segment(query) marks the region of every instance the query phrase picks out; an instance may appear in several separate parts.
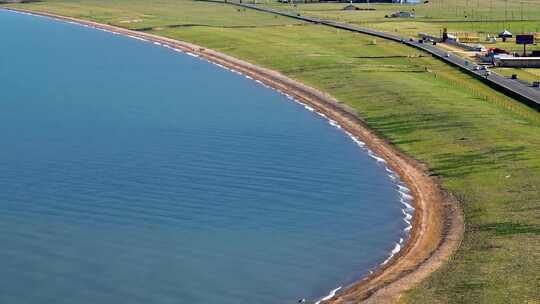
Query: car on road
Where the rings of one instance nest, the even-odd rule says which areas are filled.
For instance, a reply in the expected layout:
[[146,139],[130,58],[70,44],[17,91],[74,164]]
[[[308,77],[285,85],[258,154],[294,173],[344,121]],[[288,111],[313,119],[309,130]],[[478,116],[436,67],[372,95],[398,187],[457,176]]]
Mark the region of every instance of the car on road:
[[450,53],[446,53],[445,56],[446,57],[448,58],[452,56],[451,55]]

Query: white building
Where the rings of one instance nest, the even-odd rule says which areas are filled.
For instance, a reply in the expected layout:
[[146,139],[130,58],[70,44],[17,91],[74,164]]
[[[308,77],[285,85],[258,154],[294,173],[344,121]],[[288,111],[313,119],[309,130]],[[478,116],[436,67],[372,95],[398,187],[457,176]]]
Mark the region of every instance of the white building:
[[422,1],[420,0],[392,0],[393,3],[408,4],[418,4]]

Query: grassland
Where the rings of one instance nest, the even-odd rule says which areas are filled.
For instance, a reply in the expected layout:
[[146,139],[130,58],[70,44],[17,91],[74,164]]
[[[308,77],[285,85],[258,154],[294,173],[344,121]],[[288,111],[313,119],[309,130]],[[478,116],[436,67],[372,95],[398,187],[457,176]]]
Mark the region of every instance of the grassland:
[[[515,1],[497,0],[432,0],[425,3],[409,5],[391,4],[354,4],[361,9],[371,8],[375,10],[344,11],[343,7],[347,4],[339,3],[297,3],[293,5],[269,1],[254,0],[258,5],[271,7],[283,10],[295,11],[303,15],[308,15],[326,19],[331,19],[398,34],[407,37],[415,37],[421,32],[441,36],[443,29],[447,28],[449,32],[462,37],[477,37],[481,43],[488,47],[496,47],[504,49],[510,52],[523,52],[523,46],[516,44],[514,38],[504,42],[499,40],[495,43],[489,43],[485,40],[489,34],[492,38],[506,29],[515,34],[528,33],[536,33],[537,38],[540,42],[540,0]],[[519,78],[528,82],[540,81],[540,74],[533,69],[505,68],[498,68],[497,72],[506,76],[517,74]],[[393,13],[399,11],[413,11],[417,14],[415,18],[385,18]],[[529,46],[528,50],[539,50],[540,46]]]
[[518,74],[520,79],[521,79],[528,82],[540,81],[540,69],[534,68],[527,69],[528,68],[497,68],[492,70],[500,74],[509,77],[513,74]]
[[[451,32],[497,33],[505,29],[509,30],[515,33],[530,32],[540,32],[540,0],[515,1],[497,0],[432,0],[426,3],[406,5],[394,4],[354,4],[360,8],[370,8],[375,10],[369,11],[345,11],[341,9],[347,4],[339,3],[298,3],[294,5],[258,0],[261,5],[270,6],[286,10],[293,10],[303,14],[336,20],[399,33],[403,35],[416,35],[419,31],[435,34],[439,34],[445,26]],[[415,18],[384,18],[398,11],[413,11],[417,14]]]
[[22,8],[49,12],[111,24],[196,43],[281,72],[288,76],[325,91],[354,108],[372,128],[391,141],[400,149],[426,164],[434,176],[440,177],[442,185],[459,199],[465,215],[466,231],[461,247],[449,262],[421,285],[407,293],[404,302],[413,303],[538,303],[540,283],[538,272],[540,261],[540,114],[494,91],[477,80],[434,59],[402,45],[380,40],[374,45],[370,37],[305,23],[225,5],[179,0],[49,0],[37,3],[13,5]]

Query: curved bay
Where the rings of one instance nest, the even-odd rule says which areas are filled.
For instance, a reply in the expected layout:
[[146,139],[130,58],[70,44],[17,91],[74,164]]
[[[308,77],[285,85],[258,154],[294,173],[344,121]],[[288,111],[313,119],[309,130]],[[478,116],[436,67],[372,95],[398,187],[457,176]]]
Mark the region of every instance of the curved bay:
[[373,160],[339,129],[273,90],[206,62],[147,43],[104,32],[42,18],[1,11],[2,41],[0,58],[0,128],[3,132],[0,153],[0,267],[3,271],[0,286],[0,302],[23,303],[252,303],[294,303],[299,297],[318,298],[339,285],[349,284],[386,259],[405,227],[395,186],[382,165]]

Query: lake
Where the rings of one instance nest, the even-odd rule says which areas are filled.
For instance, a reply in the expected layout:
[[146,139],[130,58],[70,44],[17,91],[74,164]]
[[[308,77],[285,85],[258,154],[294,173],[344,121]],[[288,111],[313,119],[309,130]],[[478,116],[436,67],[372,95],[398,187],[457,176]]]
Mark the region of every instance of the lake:
[[250,79],[194,57],[146,42],[65,22],[0,10],[0,124],[2,144],[0,151],[0,270],[0,303],[180,303],[261,304],[294,303],[301,298],[316,300],[335,288],[348,285],[383,263],[402,238],[406,238],[402,199],[395,176],[352,138],[321,116],[281,94]]

